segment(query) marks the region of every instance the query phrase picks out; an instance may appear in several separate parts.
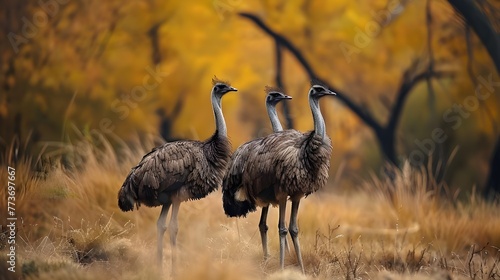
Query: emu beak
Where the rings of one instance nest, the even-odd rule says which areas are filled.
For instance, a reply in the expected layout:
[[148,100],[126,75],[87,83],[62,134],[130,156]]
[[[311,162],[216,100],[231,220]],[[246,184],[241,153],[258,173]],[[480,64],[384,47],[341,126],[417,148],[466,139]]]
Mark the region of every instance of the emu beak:
[[330,90],[328,90],[326,94],[329,95],[336,95],[338,94]]
[[292,99],[292,97],[287,95],[285,95],[280,99]]
[[237,89],[233,87],[229,87],[229,90],[227,91],[236,91],[234,92],[239,91]]

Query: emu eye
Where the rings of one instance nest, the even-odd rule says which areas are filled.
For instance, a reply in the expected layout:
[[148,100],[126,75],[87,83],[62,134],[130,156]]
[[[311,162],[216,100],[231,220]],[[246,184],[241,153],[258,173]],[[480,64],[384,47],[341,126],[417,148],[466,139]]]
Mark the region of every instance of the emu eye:
[[217,91],[220,91],[226,86],[222,85],[216,85],[216,87],[215,87]]
[[314,87],[314,92],[316,93],[320,93],[325,91],[324,88],[320,87]]

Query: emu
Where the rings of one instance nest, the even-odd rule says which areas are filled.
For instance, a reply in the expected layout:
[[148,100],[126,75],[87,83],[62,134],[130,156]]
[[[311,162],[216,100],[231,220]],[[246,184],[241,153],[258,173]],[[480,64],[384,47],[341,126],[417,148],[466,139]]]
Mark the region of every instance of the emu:
[[284,94],[285,93],[282,93],[280,89],[270,87],[266,87],[265,91],[266,91],[267,94],[266,99],[266,107],[269,118],[272,126],[273,132],[278,132],[283,130],[281,123],[279,119],[276,111],[276,107],[279,102],[283,100],[292,99],[292,97]]
[[226,93],[238,90],[227,83],[214,78],[212,82],[211,101],[213,109],[216,127],[215,133],[205,141],[196,141],[192,140],[169,142],[155,148],[144,156],[137,166],[132,168],[121,188],[118,195],[118,206],[124,212],[133,210],[135,205],[138,209],[141,203],[149,207],[163,206],[157,222],[157,256],[159,265],[162,265],[163,243],[163,237],[166,230],[166,219],[171,205],[172,209],[170,221],[168,226],[172,253],[172,267],[175,263],[175,256],[176,238],[178,230],[178,223],[177,219],[180,203],[189,200],[195,200],[203,198],[215,190],[222,184],[222,180],[227,168],[231,153],[231,146],[227,136],[226,126],[221,107],[221,99]]
[[323,97],[336,94],[323,86],[315,84],[309,89],[309,102],[314,122],[314,130],[306,133],[301,133],[295,130],[287,130],[274,133],[268,136],[245,143],[251,150],[247,158],[239,158],[233,155],[230,169],[224,178],[223,187],[223,205],[226,215],[233,217],[241,217],[256,210],[256,206],[264,207],[259,225],[265,254],[267,245],[265,235],[267,226],[265,220],[269,204],[279,207],[279,221],[278,225],[280,240],[280,268],[284,269],[284,258],[286,242],[286,237],[288,233],[285,222],[286,204],[288,198],[292,202],[289,228],[299,265],[303,273],[305,272],[299,244],[297,218],[299,206],[301,198],[321,189],[327,183],[332,148],[330,139],[326,134],[326,129],[319,105],[319,99]]
[[[267,86],[265,90],[267,94],[265,103],[268,115],[272,126],[273,132],[278,132],[283,130],[282,125],[278,117],[276,106],[280,101],[293,98],[282,93],[280,89],[269,87]],[[244,169],[244,164],[254,149],[255,145],[257,145],[257,141],[251,141],[242,145],[233,153],[232,160],[225,178],[229,176],[242,176]],[[262,207],[261,217],[259,225],[263,251],[265,261],[269,256],[267,242],[267,232],[268,228],[266,223],[269,206]],[[223,190],[223,208],[230,207],[232,193]]]

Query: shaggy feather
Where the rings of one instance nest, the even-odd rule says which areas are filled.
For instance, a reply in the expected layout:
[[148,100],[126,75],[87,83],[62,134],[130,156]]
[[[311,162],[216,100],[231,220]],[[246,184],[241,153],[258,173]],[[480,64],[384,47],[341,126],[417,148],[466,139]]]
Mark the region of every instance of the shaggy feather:
[[133,210],[132,200],[139,207],[142,203],[150,207],[158,206],[162,204],[158,199],[158,195],[163,192],[172,195],[182,187],[188,190],[189,200],[202,198],[214,191],[220,186],[230,157],[230,143],[226,137],[221,137],[216,133],[205,142],[195,141],[180,141],[168,143],[154,149],[143,157],[139,164],[132,169],[122,186],[119,193],[119,206],[121,210],[126,211]]

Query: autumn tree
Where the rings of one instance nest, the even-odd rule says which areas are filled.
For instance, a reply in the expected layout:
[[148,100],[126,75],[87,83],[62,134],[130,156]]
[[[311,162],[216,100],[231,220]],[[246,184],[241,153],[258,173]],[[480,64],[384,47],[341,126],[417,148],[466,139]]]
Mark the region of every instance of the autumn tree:
[[[179,123],[188,123],[190,113],[183,108],[187,100],[203,103],[209,102],[207,89],[214,74],[229,72],[221,71],[223,63],[207,69],[211,57],[222,49],[216,49],[217,43],[211,40],[220,24],[218,16],[209,3],[197,3],[191,5],[158,1],[137,1],[132,3],[91,1],[77,2],[56,0],[39,2],[21,1],[3,1],[0,17],[2,25],[1,36],[6,39],[0,42],[1,61],[0,129],[1,146],[8,147],[14,138],[32,143],[51,141],[66,141],[74,135],[74,130],[88,138],[100,134],[112,134],[126,140],[137,134],[156,134],[161,127],[166,138],[193,136],[193,126],[187,125],[180,130]],[[201,17],[191,16],[189,22],[184,16],[190,13],[195,15],[201,11],[205,15]],[[204,25],[205,30],[196,30],[203,22],[211,22]],[[203,110],[204,114],[212,114],[209,110]],[[199,120],[194,127],[201,127]],[[227,40],[228,47],[234,42]],[[205,137],[204,132],[196,136]]]
[[[467,118],[452,110],[474,91],[480,77],[488,80],[491,60],[481,39],[482,35],[484,21],[458,19],[449,1],[397,1],[377,0],[360,3],[344,0],[332,2],[304,1],[210,1],[172,2],[143,0],[130,2],[92,0],[80,2],[54,0],[39,1],[2,1],[0,55],[0,142],[4,159],[11,142],[25,148],[27,142],[70,141],[76,136],[92,139],[97,135],[105,135],[117,141],[161,135],[168,140],[179,138],[201,139],[210,136],[212,128],[209,94],[211,78],[216,75],[233,83],[240,91],[223,101],[229,136],[234,147],[257,136],[265,135],[271,132],[264,105],[264,85],[281,86],[294,100],[278,105],[284,109],[282,120],[286,126],[304,131],[312,127],[306,94],[310,78],[317,78],[339,93],[338,98],[325,101],[323,111],[336,152],[332,160],[332,171],[341,164],[346,167],[340,180],[353,181],[380,167],[384,160],[397,164],[418,152],[420,163],[432,156],[436,167],[443,158],[455,155],[448,177],[469,186],[486,178],[484,159],[489,156],[490,140],[495,132],[488,120],[498,119],[498,105],[490,101],[480,103],[478,112]],[[445,130],[446,141],[428,148],[433,129]],[[488,17],[495,31],[494,12],[478,0],[477,5]],[[475,11],[465,5],[469,1],[457,3],[457,10]],[[451,108],[453,123],[441,118]],[[499,49],[493,45],[489,52]]]
[[[374,131],[382,151],[387,160],[394,164],[397,164],[396,143],[396,132],[399,120],[408,95],[418,83],[429,79],[449,77],[453,76],[452,72],[430,69],[426,65],[422,66],[422,62],[416,59],[404,73],[396,97],[393,107],[389,110],[391,111],[388,121],[384,124],[379,123],[371,113],[361,106],[352,101],[349,97],[349,94],[342,91],[337,87],[331,84],[312,68],[310,64],[302,53],[293,43],[283,36],[273,31],[258,17],[249,13],[240,13],[241,16],[250,20],[270,36],[274,39],[277,48],[283,47],[288,49],[303,67],[311,80],[317,80],[326,85],[332,90],[338,94],[338,98],[356,115],[368,126]],[[279,55],[277,59],[279,62]]]
[[[463,75],[462,69],[457,74],[456,67],[465,55],[465,48],[457,48],[451,52],[445,53],[441,48],[435,47],[440,43],[452,40],[458,43],[458,39],[463,38],[464,29],[449,27],[454,25],[452,16],[445,17],[449,12],[442,13],[446,8],[436,1],[426,1],[426,4],[419,5],[424,16],[419,25],[426,28],[425,49],[424,54],[407,64],[407,68],[403,69],[399,84],[395,93],[380,97],[388,112],[386,119],[381,119],[378,112],[370,108],[378,101],[376,96],[367,96],[363,99],[330,81],[331,77],[326,78],[325,70],[317,70],[317,57],[325,58],[329,55],[322,52],[311,46],[323,44],[316,41],[311,34],[319,34],[319,31],[313,29],[311,22],[319,21],[326,18],[335,18],[335,15],[325,16],[326,11],[330,11],[329,7],[322,5],[323,11],[311,8],[312,4],[303,3],[298,9],[303,14],[295,14],[295,23],[299,24],[303,22],[304,30],[303,35],[299,36],[295,25],[288,23],[290,27],[284,27],[275,21],[291,9],[276,5],[280,10],[273,11],[279,14],[279,17],[272,12],[265,13],[269,21],[263,19],[262,13],[254,12],[243,12],[238,15],[249,21],[265,34],[271,38],[275,45],[287,50],[311,79],[318,79],[340,94],[338,98],[367,126],[373,131],[383,155],[390,162],[398,164],[398,154],[397,150],[401,137],[399,125],[412,92],[421,91],[422,86],[426,86],[429,102],[428,115],[436,115],[434,107],[436,98],[446,98],[447,93],[442,90],[436,90],[436,85],[442,88],[442,84],[450,84],[457,76],[457,85],[461,83]],[[373,19],[371,25],[366,24],[366,30],[357,29],[354,44],[346,43],[345,38],[341,43],[334,44],[340,46],[346,59],[351,61],[353,56],[360,54],[371,41],[378,40],[378,35],[384,33],[388,26],[398,26],[398,19],[408,15],[407,6],[411,5],[414,10],[417,4],[407,1],[389,1],[386,7],[382,7],[383,12],[375,11],[371,13]],[[425,158],[440,147],[440,143],[433,142],[429,149],[424,145],[420,153],[424,156],[415,162],[426,163]],[[444,138],[450,139],[443,129],[439,128],[430,136],[438,139],[442,134]],[[367,69],[358,75],[377,75],[376,64],[373,68]],[[435,155],[436,166],[443,166],[441,155]],[[413,154],[412,149],[398,152],[406,155],[411,159]],[[360,66],[354,66],[350,61],[353,70],[359,71]],[[356,42],[356,38],[361,38],[367,43],[362,45],[360,39]],[[349,13],[349,8],[344,8],[344,13]],[[450,123],[449,119],[445,119],[444,124]],[[306,16],[308,21],[300,21]],[[337,17],[338,22],[342,21],[341,17]],[[331,29],[331,33],[340,31]],[[343,5],[338,3],[338,10]],[[288,36],[283,33],[294,34]],[[427,143],[414,139],[420,143]],[[315,52],[308,50],[314,48]],[[462,41],[462,46],[467,45]],[[370,28],[373,34],[369,34]]]
[[[491,18],[498,23],[498,8],[486,1],[478,1],[466,0],[462,1],[454,0],[447,0],[463,18],[467,24],[472,28],[485,47],[494,63],[498,73],[500,73],[500,35],[494,26],[496,24],[489,19]],[[489,166],[489,173],[483,193],[484,197],[492,197],[500,194],[500,173],[497,172],[500,170],[500,135],[498,135],[495,146],[494,146]]]

